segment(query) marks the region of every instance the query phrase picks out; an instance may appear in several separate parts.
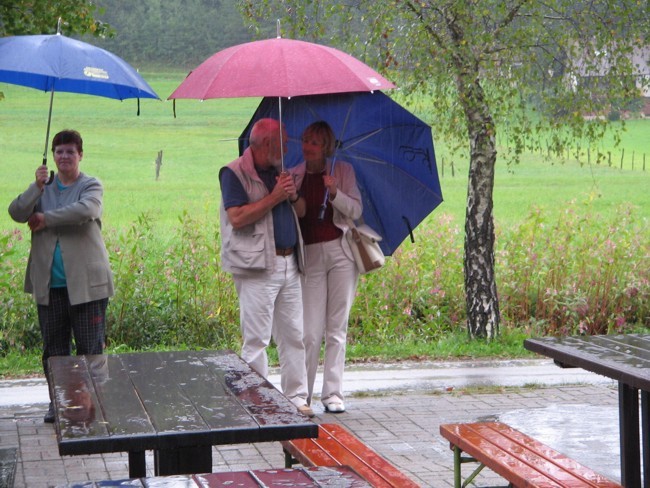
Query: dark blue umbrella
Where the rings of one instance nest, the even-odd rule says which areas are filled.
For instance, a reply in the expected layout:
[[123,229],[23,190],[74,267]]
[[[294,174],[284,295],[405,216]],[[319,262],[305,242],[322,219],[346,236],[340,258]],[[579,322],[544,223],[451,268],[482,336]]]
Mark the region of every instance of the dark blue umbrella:
[[[285,157],[285,166],[290,168],[302,162],[301,134],[310,123],[320,120],[328,121],[336,136],[339,144],[334,160],[347,161],[353,165],[363,200],[363,221],[383,236],[381,246],[385,255],[391,255],[408,235],[413,240],[413,229],[443,201],[437,170],[430,126],[422,121],[382,92],[304,96],[282,99],[282,120],[290,137],[288,151]],[[277,98],[264,98],[240,138],[240,154],[248,144],[248,135],[255,120],[266,117],[279,118]]]
[[55,35],[33,35],[8,37],[0,39],[0,82],[30,87],[51,93],[43,160],[44,165],[47,161],[47,152],[54,91],[93,95],[120,100],[138,98],[138,114],[140,98],[160,99],[154,91],[133,67],[117,56],[101,48],[57,34]]

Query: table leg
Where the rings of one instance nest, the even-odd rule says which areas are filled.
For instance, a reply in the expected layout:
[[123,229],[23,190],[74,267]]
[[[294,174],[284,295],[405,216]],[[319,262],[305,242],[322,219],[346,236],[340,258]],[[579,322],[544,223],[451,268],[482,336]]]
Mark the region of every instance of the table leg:
[[186,447],[158,450],[154,450],[154,470],[156,476],[183,474],[208,473],[212,472],[212,460],[211,445],[201,445],[199,446]]
[[639,394],[638,389],[629,386],[619,381],[619,415],[621,462],[621,477],[622,485],[627,488],[641,487],[641,472],[639,408]]
[[129,469],[129,478],[141,478],[146,477],[146,470],[145,451],[128,451]]
[[641,414],[642,436],[643,474],[644,472],[644,488],[650,488],[650,409],[650,393],[646,391],[641,391]]

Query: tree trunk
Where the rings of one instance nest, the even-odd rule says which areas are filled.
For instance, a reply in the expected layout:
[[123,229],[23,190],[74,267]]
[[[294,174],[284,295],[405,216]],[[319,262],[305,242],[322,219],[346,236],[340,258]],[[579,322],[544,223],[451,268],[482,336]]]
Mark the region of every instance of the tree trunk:
[[498,335],[500,316],[495,273],[494,253],[495,239],[493,213],[493,194],[496,153],[494,136],[486,130],[489,124],[478,124],[483,126],[482,130],[477,130],[470,133],[470,142],[471,146],[466,218],[465,223],[465,247],[464,270],[468,332],[471,337],[484,337],[490,339]]
[[492,339],[498,335],[500,316],[495,273],[494,253],[495,239],[493,213],[493,194],[496,157],[496,132],[483,89],[478,81],[478,70],[466,69],[474,63],[464,63],[465,69],[460,71],[457,84],[467,120],[470,149],[470,160],[465,228],[464,263],[464,271],[467,321],[469,336]]

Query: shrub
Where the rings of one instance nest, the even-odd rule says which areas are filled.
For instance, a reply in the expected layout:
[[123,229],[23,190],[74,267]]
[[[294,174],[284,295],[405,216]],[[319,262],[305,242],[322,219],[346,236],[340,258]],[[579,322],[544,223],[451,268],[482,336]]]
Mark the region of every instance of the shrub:
[[647,222],[638,221],[633,208],[629,206],[619,208],[608,222],[591,212],[589,207],[573,204],[568,206],[557,222],[548,222],[541,210],[534,210],[525,222],[511,231],[502,233],[499,240],[506,244],[498,253],[498,273],[502,315],[515,324],[532,320],[543,321],[545,334],[602,334],[612,332],[625,332],[639,326],[650,327],[650,268],[647,264],[650,256],[650,243]]
[[24,246],[22,232],[17,230],[10,233],[5,232],[0,235],[0,356],[4,356],[10,348],[16,348],[20,350],[36,348],[40,348],[40,331],[32,298],[23,292],[24,275],[27,262],[27,253]]
[[[553,222],[539,209],[533,209],[523,223],[511,229],[497,229],[496,271],[503,327],[516,328],[538,335],[625,332],[650,326],[650,228],[631,206],[619,208],[608,221],[593,212],[590,205],[569,204],[559,220]],[[186,213],[180,216],[172,238],[155,228],[155,220],[143,213],[128,229],[106,229],[105,236],[115,277],[116,293],[110,303],[106,320],[109,345],[137,350],[159,347],[222,348],[240,349],[238,302],[231,277],[220,268],[218,222],[198,222]],[[466,318],[463,284],[463,245],[461,228],[443,213],[436,213],[417,229],[417,243],[404,242],[382,269],[361,277],[350,319],[349,344],[389,348],[398,344],[436,343],[444,337],[464,331]],[[21,231],[1,235],[0,242],[0,355],[12,348],[35,350],[41,344],[33,300],[21,290],[28,250]]]

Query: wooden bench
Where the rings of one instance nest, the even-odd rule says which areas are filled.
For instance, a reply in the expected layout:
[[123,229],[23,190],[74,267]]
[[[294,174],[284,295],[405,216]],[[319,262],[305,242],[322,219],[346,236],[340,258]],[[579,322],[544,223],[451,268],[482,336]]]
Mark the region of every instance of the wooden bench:
[[281,442],[285,455],[285,467],[289,468],[293,465],[299,463],[306,467],[319,466],[329,467],[346,465],[351,467],[373,487],[416,488],[420,486],[413,482],[388,461],[361,441],[341,425],[335,424],[320,424],[318,438],[298,439]]
[[17,448],[2,448],[0,451],[0,487],[5,488],[10,488],[14,486],[15,475],[17,459]]
[[[483,468],[487,467],[508,481],[516,488],[554,488],[563,487],[580,488],[621,488],[620,484],[614,482],[530,437],[502,423],[494,422],[482,422],[478,423],[444,424],[440,426],[440,434],[450,441],[450,446],[454,452],[454,468],[455,488],[467,487]],[[479,466],[463,483],[461,475],[461,465],[468,462],[479,462]]]

